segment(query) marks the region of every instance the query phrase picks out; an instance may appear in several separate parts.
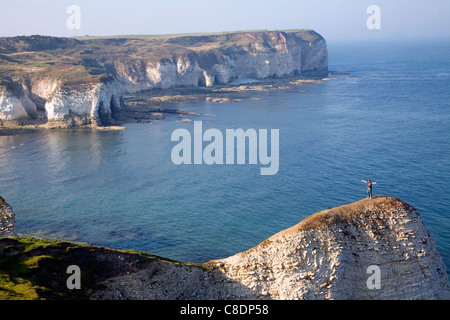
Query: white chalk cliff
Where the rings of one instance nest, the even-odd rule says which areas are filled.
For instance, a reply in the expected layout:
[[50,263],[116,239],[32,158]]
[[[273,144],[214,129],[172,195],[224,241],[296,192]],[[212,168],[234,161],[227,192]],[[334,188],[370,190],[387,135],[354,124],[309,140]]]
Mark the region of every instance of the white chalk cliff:
[[21,86],[11,81],[10,83],[4,82],[0,84],[0,120],[14,121],[20,124],[24,123],[28,123],[30,119],[34,118],[36,116],[37,110],[36,106],[29,98],[26,93]]
[[207,269],[183,265],[156,263],[151,267],[138,272],[109,279],[103,283],[104,287],[91,294],[93,299],[298,299],[334,299],[338,300],[359,299],[450,299],[450,288],[445,266],[436,248],[432,235],[427,231],[417,210],[398,199],[387,197],[377,197],[371,200],[367,199],[314,214],[292,227],[276,234],[255,247],[230,257],[206,263]]
[[[48,67],[34,71],[21,72],[26,64],[34,62],[26,60],[17,62],[17,71],[0,78],[0,123],[26,123],[34,119],[45,118],[50,126],[109,125],[114,123],[115,116],[120,110],[123,95],[154,89],[165,89],[181,87],[210,87],[218,85],[229,85],[234,83],[293,75],[313,77],[322,77],[328,75],[328,57],[326,41],[323,37],[313,31],[284,32],[278,31],[259,31],[255,32],[218,34],[205,36],[183,36],[161,40],[120,39],[119,40],[77,41],[69,39],[38,36],[28,37],[4,38],[0,39],[0,52],[11,61],[16,61],[17,53],[26,52],[44,52],[49,55],[55,55],[53,49],[64,50],[72,50],[73,59],[72,64],[42,61],[43,66],[48,63]],[[91,45],[102,48],[101,53],[96,54]],[[55,60],[61,59],[58,55]]]
[[300,75],[325,76],[328,71],[328,56],[326,40],[317,35],[316,41],[306,41],[296,34],[277,32],[265,32],[261,33],[248,33],[233,35],[210,36],[208,42],[227,42],[240,44],[224,49],[213,49],[197,52],[192,50],[175,54],[172,59],[162,59],[158,61],[143,59],[135,60],[130,63],[126,61],[116,60],[110,69],[124,87],[125,92],[133,92],[155,88],[183,87],[188,86],[194,87],[203,86],[226,85],[238,81],[256,80],[271,77],[279,77],[295,74]]
[[[446,268],[436,247],[434,238],[427,230],[418,211],[406,203],[394,198],[378,196],[313,214],[291,228],[279,232],[253,248],[226,258],[214,260],[201,264],[188,264],[143,253],[133,253],[98,247],[74,244],[64,241],[50,244],[44,248],[37,246],[35,251],[21,253],[28,258],[45,255],[60,256],[65,259],[51,258],[34,271],[46,278],[49,268],[62,275],[66,274],[67,264],[78,264],[82,270],[98,270],[86,276],[83,289],[90,299],[181,299],[188,300],[205,299],[226,300],[232,299],[321,300],[351,300],[362,299],[367,300],[430,299],[445,300],[450,299],[450,288]],[[14,236],[14,214],[10,206],[0,196],[0,237]],[[0,253],[8,257],[20,254],[20,239],[0,238]],[[41,284],[48,287],[49,297],[59,297],[61,292],[68,293],[64,282],[60,287],[51,276],[50,282]]]

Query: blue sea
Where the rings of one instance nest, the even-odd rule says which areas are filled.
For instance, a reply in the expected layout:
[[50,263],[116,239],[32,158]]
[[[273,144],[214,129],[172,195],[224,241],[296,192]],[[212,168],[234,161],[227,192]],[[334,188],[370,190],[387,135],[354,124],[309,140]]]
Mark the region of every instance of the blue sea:
[[250,96],[256,98],[232,103],[203,102],[174,105],[168,107],[199,113],[185,118],[202,121],[204,129],[279,129],[279,172],[275,175],[260,175],[261,164],[221,165],[176,165],[172,163],[171,152],[176,143],[171,141],[172,132],[179,128],[193,129],[193,122],[180,122],[177,115],[168,115],[166,119],[147,124],[127,124],[125,131],[48,131],[12,136],[0,137],[0,193],[16,212],[16,226],[18,234],[53,239],[63,239],[121,249],[135,249],[186,262],[200,262],[226,257],[253,247],[277,232],[294,225],[315,212],[356,201],[366,197],[366,187],[361,179],[377,181],[373,194],[397,197],[418,209],[427,228],[435,238],[438,249],[450,271],[450,65],[450,42],[329,43],[329,67],[331,80],[302,86],[296,89],[256,93]]

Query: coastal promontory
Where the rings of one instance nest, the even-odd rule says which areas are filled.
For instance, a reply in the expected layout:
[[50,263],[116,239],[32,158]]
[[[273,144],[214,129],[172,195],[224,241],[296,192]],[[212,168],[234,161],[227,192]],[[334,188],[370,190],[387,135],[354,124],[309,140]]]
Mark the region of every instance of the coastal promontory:
[[[396,198],[378,196],[371,199],[366,199],[313,214],[292,227],[275,234],[249,250],[227,257],[203,263],[185,263],[141,252],[117,250],[62,241],[50,241],[26,237],[7,237],[0,239],[0,293],[2,299],[68,299],[135,300],[156,299],[171,300],[175,299],[194,300],[265,299],[288,300],[300,299],[311,300],[357,300],[450,299],[450,288],[446,268],[436,247],[433,236],[428,232],[418,211],[406,203]],[[69,290],[66,285],[67,269],[71,264],[79,266],[82,276],[81,290]],[[2,213],[6,205],[2,202]]]
[[207,34],[156,36],[135,36],[64,38],[37,35],[0,38],[0,126],[37,125],[48,127],[110,126],[120,123],[126,97],[147,91],[186,89],[195,92],[204,88],[220,87],[290,76],[305,78],[319,78],[328,76],[328,53],[325,39],[315,31],[309,30],[228,32]]

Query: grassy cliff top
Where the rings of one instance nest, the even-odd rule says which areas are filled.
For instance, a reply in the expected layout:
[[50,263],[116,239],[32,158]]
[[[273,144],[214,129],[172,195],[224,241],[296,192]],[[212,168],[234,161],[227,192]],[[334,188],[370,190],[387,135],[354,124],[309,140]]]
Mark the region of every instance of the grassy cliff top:
[[[28,237],[11,237],[7,238],[0,238],[0,300],[30,300],[49,299],[53,300],[66,299],[88,299],[90,290],[106,279],[138,271],[158,263],[164,265],[165,263],[178,264],[182,263],[170,259],[132,250],[117,250],[63,241],[52,241]],[[71,265],[78,265],[81,271],[81,290],[68,290],[66,283],[69,275],[66,268]]]
[[299,41],[313,42],[324,38],[313,30],[301,29],[280,31],[256,30],[209,33],[174,34],[170,35],[144,35],[106,36],[100,37],[90,36],[74,38],[64,38],[38,35],[28,36],[6,37],[0,38],[0,78],[48,78],[57,79],[64,83],[89,83],[108,80],[107,66],[119,60],[125,63],[131,63],[136,60],[157,62],[166,59],[172,60],[176,57],[192,54],[212,54],[220,56],[228,50],[239,50],[256,43],[273,48],[282,37],[290,37]]

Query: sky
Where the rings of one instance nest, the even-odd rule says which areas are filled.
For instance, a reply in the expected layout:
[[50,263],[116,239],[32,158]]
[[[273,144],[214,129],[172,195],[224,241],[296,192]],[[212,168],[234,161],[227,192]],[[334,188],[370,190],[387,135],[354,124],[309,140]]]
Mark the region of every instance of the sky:
[[[274,1],[260,0],[225,0],[221,1],[207,0],[146,0],[111,1],[101,0],[0,0],[0,36],[32,35],[36,34],[67,37],[90,35],[100,36],[138,34],[168,34],[229,31],[263,29],[274,30],[297,29],[312,29],[318,32],[329,41],[418,39],[425,38],[442,38],[450,41],[450,0],[278,0]],[[375,12],[366,10],[374,4],[379,8],[379,15],[375,16]],[[67,9],[74,5],[79,9],[78,13]],[[370,29],[367,24],[368,19],[373,23]],[[378,28],[373,28],[375,21]]]

